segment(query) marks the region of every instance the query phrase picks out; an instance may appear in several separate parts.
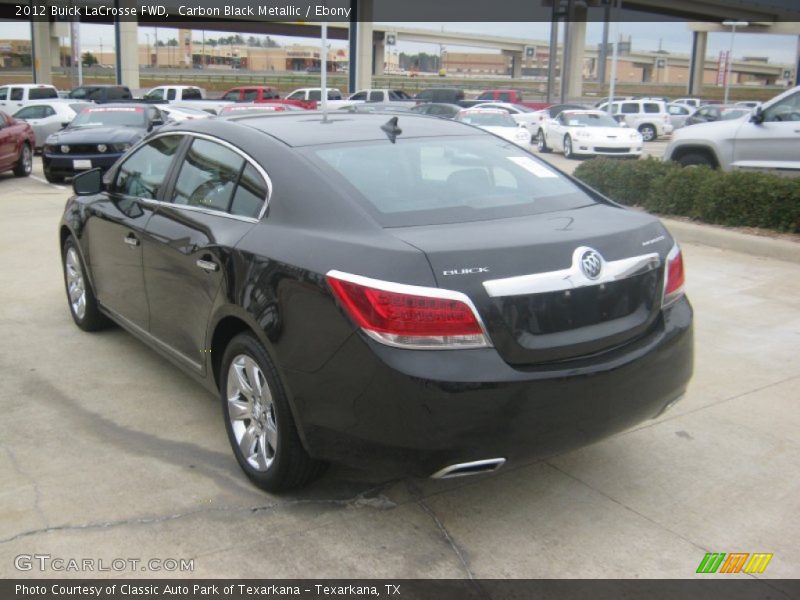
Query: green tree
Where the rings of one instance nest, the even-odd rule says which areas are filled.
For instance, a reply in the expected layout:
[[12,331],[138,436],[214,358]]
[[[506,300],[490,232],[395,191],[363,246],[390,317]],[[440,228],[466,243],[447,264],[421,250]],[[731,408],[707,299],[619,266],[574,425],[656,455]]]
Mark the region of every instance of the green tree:
[[173,38],[172,38],[168,40],[167,45],[172,47],[177,46],[179,45],[177,39]]
[[82,55],[82,62],[83,66],[88,66],[86,67],[92,66],[98,63],[97,59],[91,52],[87,51]]

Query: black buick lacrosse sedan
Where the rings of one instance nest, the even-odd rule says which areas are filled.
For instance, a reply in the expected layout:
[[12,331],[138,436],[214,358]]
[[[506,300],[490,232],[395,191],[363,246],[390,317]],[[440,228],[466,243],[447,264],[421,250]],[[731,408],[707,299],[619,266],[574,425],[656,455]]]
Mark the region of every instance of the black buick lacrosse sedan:
[[620,207],[513,144],[465,124],[416,115],[289,113],[188,122],[162,128],[136,145],[103,176],[97,169],[78,176],[59,229],[69,308],[78,327],[89,332],[115,321],[218,394],[233,453],[250,480],[271,492],[306,484],[330,461],[392,472],[445,478],[496,470],[508,461],[545,455],[588,443],[660,414],[683,394],[692,373],[692,310],[683,292],[682,253],[662,224],[650,215]]

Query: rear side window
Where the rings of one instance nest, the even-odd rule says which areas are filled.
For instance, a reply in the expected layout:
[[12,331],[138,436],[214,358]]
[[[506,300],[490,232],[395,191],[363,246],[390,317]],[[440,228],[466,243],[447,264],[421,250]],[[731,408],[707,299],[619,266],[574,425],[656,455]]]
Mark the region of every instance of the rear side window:
[[52,88],[33,88],[29,90],[29,100],[51,99],[58,97],[57,91]]
[[174,203],[222,211],[228,210],[244,161],[239,154],[220,144],[202,139],[195,139],[186,155],[176,182],[173,197]]
[[[258,90],[254,89],[246,89],[243,94],[243,102],[252,102],[258,99]],[[267,96],[265,93],[265,99]]]
[[169,89],[167,93],[167,100],[174,100],[176,97],[176,90],[174,89]]
[[636,103],[622,103],[620,112],[623,114],[635,114],[639,112],[639,105]]
[[644,103],[643,107],[645,113],[661,113],[662,111],[660,105],[656,103]]
[[230,213],[234,215],[257,218],[259,215],[266,200],[268,190],[263,178],[257,170],[249,163],[247,163],[242,173],[231,204]]
[[486,135],[451,138],[398,139],[395,145],[387,142],[345,144],[308,149],[308,156],[329,174],[332,182],[337,180],[384,227],[466,222],[536,214],[591,205],[594,201],[565,178],[513,144]]
[[10,99],[10,100],[15,101],[19,101],[23,100],[23,89],[21,88],[11,88]]
[[199,88],[187,88],[183,90],[182,98],[185,100],[198,100],[202,99],[202,94]]
[[139,148],[123,162],[117,174],[113,187],[114,192],[128,196],[149,199],[156,199],[165,180],[173,157],[181,141],[181,135],[160,137]]
[[506,92],[501,92],[498,97],[499,101],[506,103],[511,101],[511,97],[510,93]]

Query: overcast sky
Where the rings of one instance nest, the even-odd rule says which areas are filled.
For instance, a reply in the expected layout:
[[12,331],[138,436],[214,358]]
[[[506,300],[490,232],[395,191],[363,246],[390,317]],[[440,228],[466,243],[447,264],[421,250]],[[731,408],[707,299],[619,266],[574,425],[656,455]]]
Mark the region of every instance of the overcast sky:
[[[657,50],[660,46],[668,52],[689,54],[691,49],[691,33],[684,22],[655,22],[618,23],[619,33],[626,39],[631,36],[634,50]],[[546,41],[549,36],[550,23],[517,23],[410,23],[396,24],[410,27],[471,33],[488,33],[510,37]],[[734,54],[737,58],[745,56],[766,56],[774,63],[793,63],[797,57],[797,36],[746,34],[736,34]],[[82,24],[81,28],[82,48],[90,50],[99,50],[101,42],[104,48],[113,47],[114,33],[112,25],[96,25]],[[721,50],[727,50],[730,43],[730,33],[709,34],[708,55],[715,58]],[[20,23],[0,22],[0,39],[30,37],[29,28],[22,35]],[[438,46],[405,42],[400,35],[397,49],[404,52],[424,51],[438,53]],[[589,23],[587,27],[587,44],[598,44],[602,38],[602,23]],[[292,38],[273,36],[281,44],[302,43],[315,43],[311,38]],[[154,38],[154,28],[139,27],[139,40],[144,44],[148,33],[152,42]],[[164,40],[177,36],[177,31],[173,29],[158,28],[158,38]],[[448,46],[449,51],[465,51],[487,52],[487,50]],[[206,30],[206,37],[214,37],[231,34]],[[333,41],[334,46],[344,45],[346,42]]]

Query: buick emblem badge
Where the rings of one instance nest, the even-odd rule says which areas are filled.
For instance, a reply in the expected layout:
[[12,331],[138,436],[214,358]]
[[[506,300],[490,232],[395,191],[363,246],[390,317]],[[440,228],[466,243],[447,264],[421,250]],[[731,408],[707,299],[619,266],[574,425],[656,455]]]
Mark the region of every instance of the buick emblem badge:
[[599,253],[592,249],[588,249],[581,255],[580,263],[581,268],[586,277],[592,280],[596,279],[600,276],[602,269],[602,258]]

